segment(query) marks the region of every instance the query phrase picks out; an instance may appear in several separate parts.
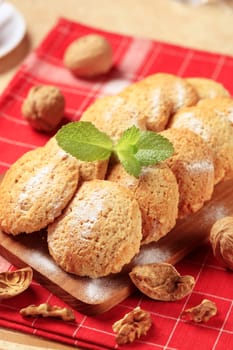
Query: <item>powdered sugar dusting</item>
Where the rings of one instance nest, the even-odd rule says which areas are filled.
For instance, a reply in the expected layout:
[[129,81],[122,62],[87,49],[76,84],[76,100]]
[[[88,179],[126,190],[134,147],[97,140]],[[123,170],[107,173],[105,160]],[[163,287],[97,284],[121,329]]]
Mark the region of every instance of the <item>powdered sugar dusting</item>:
[[92,234],[92,229],[96,222],[100,216],[105,206],[104,198],[106,197],[107,191],[106,189],[98,189],[97,191],[93,191],[88,197],[85,201],[81,201],[76,205],[72,206],[71,217],[69,221],[69,225],[71,230],[76,226],[78,222],[82,224],[82,229],[80,233],[80,238],[89,238]]
[[227,112],[223,113],[225,112],[216,111],[219,116],[226,119],[232,123],[233,123],[233,108],[230,108],[230,106],[227,110]]
[[204,172],[212,172],[214,171],[214,167],[212,162],[209,160],[198,160],[200,161],[195,161],[186,165],[186,167],[189,171],[194,172],[199,172],[197,173]]
[[147,244],[143,246],[142,246],[140,250],[140,252],[133,260],[133,266],[146,264],[155,263],[159,263],[159,262],[168,260],[170,258],[170,254],[169,250],[162,250],[158,248],[156,249],[154,245],[152,244]]
[[224,217],[229,215],[229,208],[225,207],[222,203],[215,203],[215,204],[208,207],[208,209],[209,210],[203,211],[203,215],[202,217],[203,223],[215,222],[220,219]]
[[97,301],[104,300],[106,295],[108,295],[108,291],[105,291],[106,286],[105,285],[106,279],[102,278],[103,279],[92,279],[87,285],[85,289],[85,293],[88,299],[89,299],[93,302]]
[[59,148],[56,153],[56,155],[59,159],[63,159],[69,156],[63,149],[59,147]]
[[124,130],[133,125],[141,129],[145,129],[144,124],[144,120],[140,119],[136,108],[133,104],[128,101],[126,103],[126,101],[123,97],[119,96],[118,96],[111,100],[109,101],[111,102],[106,105],[107,107],[102,115],[103,118],[105,123],[110,123],[112,124],[112,128],[117,127],[116,134],[117,130],[122,128],[123,125],[124,129]]
[[187,128],[192,131],[199,135],[206,141],[208,141],[210,137],[210,134],[209,129],[206,124],[204,126],[204,124],[200,119],[196,118],[193,112],[187,112],[179,115],[179,118],[174,120],[172,127],[185,128]]
[[153,115],[151,116],[153,119],[154,120],[159,117],[159,116],[161,112],[161,106],[162,92],[161,88],[156,88],[158,89],[153,90],[152,97],[152,113]]
[[50,174],[52,170],[52,165],[46,165],[40,169],[32,176],[30,178],[24,187],[24,189],[20,192],[18,200],[18,204],[21,205],[26,201],[29,199],[30,202],[34,201],[41,197],[45,191],[48,187],[48,174]]
[[233,122],[233,106],[232,108],[228,108],[228,115],[227,113],[228,118],[232,124]]
[[106,108],[105,113],[103,115],[105,122],[111,122],[113,118],[114,113],[121,108],[122,104],[123,104],[124,100],[123,98],[119,96],[119,98],[117,95],[117,97],[113,99],[111,97],[111,103],[108,103],[108,108]]
[[176,110],[180,108],[185,105],[184,104],[186,99],[186,92],[185,88],[183,84],[179,82],[177,82],[175,86],[175,90],[177,94],[176,95],[176,102],[174,107],[175,107],[174,109]]
[[138,179],[133,176],[132,176],[128,174],[125,174],[127,175],[123,177],[123,178],[119,180],[119,183],[128,188],[134,188],[138,181]]

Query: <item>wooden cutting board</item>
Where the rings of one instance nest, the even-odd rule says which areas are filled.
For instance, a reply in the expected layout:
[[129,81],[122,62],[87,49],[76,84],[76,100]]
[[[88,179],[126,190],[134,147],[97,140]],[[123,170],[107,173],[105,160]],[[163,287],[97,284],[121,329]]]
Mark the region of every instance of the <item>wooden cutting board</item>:
[[34,278],[53,293],[62,299],[68,304],[79,311],[85,314],[97,314],[108,310],[123,300],[133,292],[134,288],[128,276],[128,273],[134,265],[155,262],[169,262],[174,264],[181,260],[187,254],[207,240],[211,227],[216,220],[228,215],[233,215],[233,180],[219,184],[216,187],[212,199],[200,210],[183,221],[178,221],[175,228],[166,236],[159,241],[142,247],[140,252],[133,260],[120,274],[113,275],[102,278],[94,279],[79,277],[67,273],[63,271],[57,266],[49,255],[48,251],[45,231],[34,233],[29,235],[23,234],[15,237],[4,233],[0,231],[0,254],[17,267],[31,266],[34,271]]

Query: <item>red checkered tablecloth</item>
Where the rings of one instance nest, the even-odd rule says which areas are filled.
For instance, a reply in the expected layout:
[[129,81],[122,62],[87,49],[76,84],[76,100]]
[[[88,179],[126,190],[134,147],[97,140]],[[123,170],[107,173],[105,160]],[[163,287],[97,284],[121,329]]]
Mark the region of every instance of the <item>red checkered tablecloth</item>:
[[[21,115],[21,105],[29,89],[35,84],[53,84],[60,88],[66,99],[66,117],[70,120],[78,120],[82,112],[98,97],[109,94],[115,94],[130,83],[155,72],[167,72],[182,76],[200,76],[214,79],[222,83],[233,94],[232,74],[233,70],[233,58],[221,55],[189,49],[151,40],[137,38],[106,32],[61,18],[48,34],[37,50],[30,54],[0,98],[0,173],[6,171],[11,164],[27,151],[44,144],[51,135],[42,134],[31,129]],[[118,349],[111,326],[114,322],[138,305],[152,314],[153,325],[147,335],[131,345],[118,347],[122,349],[163,349],[196,350],[233,349],[233,274],[221,267],[213,256],[208,244],[190,255],[176,266],[180,274],[190,274],[195,277],[196,283],[192,294],[178,302],[155,302],[139,293],[134,294],[105,314],[94,316],[87,316],[75,311],[76,322],[67,322],[46,318],[22,318],[18,310],[29,304],[38,304],[46,302],[63,306],[63,302],[34,280],[28,291],[14,298],[0,301],[0,326],[13,329],[89,349]],[[77,37],[93,32],[103,34],[112,44],[114,55],[114,67],[110,73],[104,77],[90,81],[82,80],[74,77],[63,67],[62,59],[66,46]],[[205,298],[212,300],[217,304],[218,314],[207,323],[194,325],[180,319],[181,312],[186,308],[194,306]],[[6,260],[0,257],[0,271],[11,270],[15,268]]]

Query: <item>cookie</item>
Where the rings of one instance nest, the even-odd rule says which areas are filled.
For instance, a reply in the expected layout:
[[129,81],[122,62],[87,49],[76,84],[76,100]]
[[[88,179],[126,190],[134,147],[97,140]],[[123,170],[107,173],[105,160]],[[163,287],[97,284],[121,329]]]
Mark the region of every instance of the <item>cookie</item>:
[[137,83],[132,84],[121,92],[121,96],[125,97],[131,103],[137,106],[138,111],[146,120],[146,129],[154,131],[161,131],[165,128],[171,115],[176,112],[179,108],[196,104],[198,100],[196,92],[188,82],[183,79],[170,74],[160,73],[151,75]]
[[144,79],[143,82],[147,86],[161,86],[164,90],[169,98],[172,104],[172,114],[176,112],[179,109],[184,107],[191,106],[195,105],[198,101],[198,96],[195,89],[189,84],[186,80],[174,75],[165,73],[156,73],[158,74],[151,75]]
[[197,92],[199,99],[206,99],[220,97],[226,97],[231,96],[229,92],[222,84],[210,79],[198,77],[189,77],[191,78],[186,78],[186,81],[194,87]]
[[217,98],[208,99],[204,99],[199,101],[197,105],[200,107],[207,108],[211,109],[212,110],[219,115],[224,117],[225,116],[233,125],[233,99],[229,97],[215,97]]
[[169,167],[162,163],[151,167],[146,167],[138,178],[133,177],[126,172],[121,164],[115,164],[108,174],[108,180],[117,182],[132,191],[139,205],[142,215],[142,232],[143,236],[141,244],[144,244],[159,240],[159,239],[167,234],[175,225],[178,212],[178,202],[179,200],[178,187],[175,176],[169,168]]
[[58,265],[66,271],[81,276],[87,276],[93,278],[100,277],[119,272],[125,264],[129,263],[132,258],[138,253],[142,236],[141,231],[141,213],[137,202],[129,190],[116,183],[104,180],[91,180],[83,183],[61,216],[48,226],[48,245],[50,254]]
[[79,179],[79,170],[76,159],[66,153],[61,149],[50,145],[55,142],[52,140],[48,145],[28,152],[16,161],[6,173],[3,180],[0,185],[1,196],[0,197],[0,229],[7,233],[15,235],[22,233],[31,233],[44,228],[56,218],[60,214],[72,197],[77,187]]
[[[77,167],[79,168],[79,181],[87,181],[95,179],[104,179],[107,171],[108,165],[108,160],[101,160],[89,162],[85,161],[82,161],[78,159],[75,159]],[[57,152],[61,149],[57,142],[55,137],[50,139],[46,146],[50,151]]]
[[186,128],[200,135],[212,151],[214,160],[215,178],[215,185],[221,181],[232,178],[233,174],[233,130],[231,122],[224,116],[219,115],[210,109],[197,106],[185,108],[174,115],[170,123],[170,127],[175,128]]
[[205,141],[198,135],[187,129],[174,129],[168,129],[160,133],[160,134],[168,139],[173,145],[174,149],[174,153],[172,157],[168,158],[165,162],[173,172],[176,177],[179,189],[179,206],[178,217],[181,218],[194,213],[202,207],[206,201],[210,200],[213,192],[214,184],[214,165],[212,153]]
[[139,114],[143,120],[145,120],[146,129],[157,132],[164,129],[168,121],[172,111],[172,103],[167,95],[165,90],[159,85],[153,85],[153,84],[146,86],[143,81],[141,81],[131,85],[121,92],[120,95],[124,97],[128,102],[135,106]]
[[124,98],[120,96],[116,95],[117,96],[108,96],[101,98],[97,99],[92,105],[85,110],[81,117],[81,121],[87,121],[91,122],[100,130],[104,132],[110,136],[112,140],[117,141],[126,129],[127,129],[134,125],[140,129],[146,130],[144,118],[140,115],[137,109],[134,105],[130,103]]

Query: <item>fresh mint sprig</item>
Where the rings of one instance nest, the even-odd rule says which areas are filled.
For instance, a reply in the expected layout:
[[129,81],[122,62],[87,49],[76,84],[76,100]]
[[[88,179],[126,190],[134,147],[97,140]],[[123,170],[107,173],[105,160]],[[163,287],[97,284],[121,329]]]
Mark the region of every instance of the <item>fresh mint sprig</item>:
[[104,160],[109,158],[113,150],[113,143],[108,135],[100,131],[90,122],[79,121],[81,122],[73,122],[69,123],[64,126],[57,132],[56,137],[58,144],[62,148],[68,153],[80,160],[87,161]]
[[90,122],[81,121],[79,122],[73,122],[65,125],[56,133],[56,139],[60,147],[73,156],[83,161],[87,161],[104,160],[110,158],[111,154],[114,153],[128,173],[136,177],[140,175],[142,167],[159,163],[172,155],[174,150],[172,145],[168,139],[152,131],[142,131],[134,126],[126,130],[122,135],[118,142],[114,144],[108,135],[100,131]]

